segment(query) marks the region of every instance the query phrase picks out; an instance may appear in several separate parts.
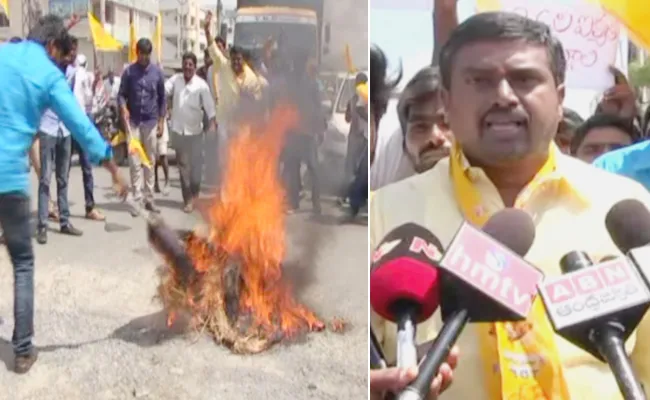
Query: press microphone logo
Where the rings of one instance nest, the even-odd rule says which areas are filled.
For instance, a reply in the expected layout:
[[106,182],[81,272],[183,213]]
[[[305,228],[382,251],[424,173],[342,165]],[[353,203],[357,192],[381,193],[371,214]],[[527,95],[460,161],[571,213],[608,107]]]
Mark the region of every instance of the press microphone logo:
[[380,245],[373,253],[371,263],[375,263],[382,259],[383,257],[391,252],[401,243],[402,239],[396,239],[396,240],[385,242]]
[[650,299],[650,294],[643,281],[635,269],[624,256],[619,258],[592,266],[581,270],[549,279],[540,284],[540,293],[547,309],[548,314],[556,329],[560,329],[611,314],[644,303]]
[[537,292],[537,286],[543,277],[542,273],[522,259],[516,254],[483,232],[464,222],[449,246],[440,264],[443,268],[503,306],[513,313],[523,318],[527,317]]

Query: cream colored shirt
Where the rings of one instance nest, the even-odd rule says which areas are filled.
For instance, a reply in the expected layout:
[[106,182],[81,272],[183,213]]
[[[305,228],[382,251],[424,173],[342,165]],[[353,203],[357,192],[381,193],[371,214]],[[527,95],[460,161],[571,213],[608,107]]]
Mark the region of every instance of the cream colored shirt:
[[[574,191],[560,190],[560,181],[538,188],[525,204],[536,225],[536,239],[526,259],[543,271],[547,277],[561,274],[559,263],[561,256],[573,250],[584,250],[596,260],[605,255],[616,255],[620,253],[610,238],[604,223],[606,212],[618,201],[629,198],[635,198],[650,206],[650,194],[640,185],[626,178],[616,176],[564,155],[558,155],[558,170]],[[414,222],[427,228],[437,236],[446,248],[464,218],[454,197],[449,171],[449,159],[445,158],[430,170],[385,187],[374,194],[369,211],[370,245],[373,250],[388,232],[403,223]],[[556,340],[572,400],[617,400],[622,398],[609,367],[557,335]],[[492,400],[486,397],[482,362],[476,328],[471,323],[465,329],[458,342],[461,354],[458,366],[454,374],[454,382],[442,397],[447,399]],[[626,344],[635,368],[647,391],[650,387],[650,317],[646,317]],[[491,215],[505,207],[494,186],[479,168],[470,168],[467,172],[483,196],[485,209]],[[395,363],[396,326],[371,312],[371,324],[385,352],[389,363]],[[418,344],[434,339],[441,326],[440,315],[437,311],[434,316],[417,327]],[[588,206],[581,199],[588,199]]]
[[171,117],[171,127],[172,131],[181,135],[199,135],[203,133],[204,111],[209,120],[215,118],[215,106],[207,82],[195,75],[187,83],[182,73],[174,75],[165,82],[165,91],[167,96],[172,98]]
[[212,70],[215,75],[213,78],[216,85],[218,103],[217,116],[217,122],[226,121],[228,120],[239,99],[240,91],[245,91],[252,94],[255,98],[259,100],[262,94],[262,87],[255,73],[245,64],[243,70],[240,76],[236,76],[230,64],[230,60],[221,52],[214,41],[208,46],[209,54],[213,61]]

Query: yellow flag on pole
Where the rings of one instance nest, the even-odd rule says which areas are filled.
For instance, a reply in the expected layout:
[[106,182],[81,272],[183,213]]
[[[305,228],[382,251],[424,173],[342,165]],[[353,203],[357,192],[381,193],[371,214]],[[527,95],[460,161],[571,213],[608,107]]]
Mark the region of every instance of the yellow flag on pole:
[[646,0],[591,0],[600,4],[603,8],[616,18],[627,30],[631,38],[640,46],[645,47],[645,49],[650,50],[650,3]]
[[346,44],[345,47],[344,53],[346,65],[349,73],[353,73],[357,72],[355,67],[352,59],[351,52],[349,44]]
[[156,21],[156,25],[153,37],[153,45],[156,52],[157,59],[158,63],[162,63],[162,20],[161,13],[158,13]]
[[0,4],[2,7],[7,17],[9,17],[9,11],[8,0],[0,0]]
[[116,39],[107,32],[99,21],[95,18],[93,14],[89,12],[88,14],[88,18],[92,39],[94,46],[97,51],[120,51],[124,46],[121,42]]
[[134,20],[133,22],[133,18],[130,19],[129,32],[129,52],[128,59],[129,63],[134,63],[137,59],[136,47],[137,41]]

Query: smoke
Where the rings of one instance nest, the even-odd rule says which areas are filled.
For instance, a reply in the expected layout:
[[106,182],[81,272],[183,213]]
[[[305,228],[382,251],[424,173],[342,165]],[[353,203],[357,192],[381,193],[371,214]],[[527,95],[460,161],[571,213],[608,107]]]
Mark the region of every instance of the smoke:
[[292,286],[296,297],[301,298],[304,291],[317,281],[316,274],[316,269],[321,253],[326,250],[328,244],[330,243],[333,232],[329,227],[306,219],[290,218],[287,223],[287,227],[288,253],[283,267],[283,271],[287,280]]

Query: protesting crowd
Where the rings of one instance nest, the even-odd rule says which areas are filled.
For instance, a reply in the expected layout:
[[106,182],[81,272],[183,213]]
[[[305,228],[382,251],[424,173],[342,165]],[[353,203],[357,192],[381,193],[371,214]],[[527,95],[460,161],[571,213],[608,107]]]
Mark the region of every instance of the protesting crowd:
[[[198,66],[197,56],[189,51],[182,56],[182,69],[168,78],[152,59],[153,43],[144,37],[135,43],[136,61],[126,66],[119,76],[96,65],[95,72],[89,72],[87,56],[78,53],[78,41],[68,31],[79,19],[72,20],[67,24],[53,14],[42,17],[25,38],[15,38],[0,47],[0,68],[3,72],[5,85],[0,98],[0,123],[4,128],[0,144],[0,223],[14,269],[15,283],[14,303],[15,327],[12,341],[15,355],[15,372],[26,373],[38,357],[32,342],[34,311],[34,257],[30,210],[30,169],[38,178],[36,242],[46,245],[48,238],[48,220],[59,224],[61,234],[81,237],[82,231],[71,224],[68,196],[69,179],[73,153],[77,153],[82,173],[85,202],[85,218],[104,222],[105,217],[95,204],[93,165],[102,165],[110,172],[117,198],[128,199],[132,216],[161,212],[156,203],[157,194],[169,195],[169,149],[174,148],[179,172],[184,211],[191,214],[203,189],[217,196],[230,140],[237,135],[243,123],[255,127],[265,124],[276,105],[289,104],[298,111],[299,123],[288,133],[279,164],[279,180],[284,183],[288,215],[298,211],[304,188],[302,166],[307,166],[313,215],[321,215],[318,149],[327,125],[317,67],[307,50],[286,48],[271,38],[259,55],[226,43],[222,38],[213,36],[209,29],[212,15],[207,14],[204,31],[208,43],[203,66]],[[348,111],[348,117],[361,137],[346,186],[340,196],[351,204],[351,214],[345,220],[355,219],[367,196],[367,180],[359,182],[364,169],[363,154],[367,154],[366,104],[355,94]],[[127,147],[130,183],[121,174],[117,157],[119,145]],[[122,139],[104,129],[97,120],[115,115]],[[157,174],[162,167],[162,183]],[[237,160],[246,164],[254,160]],[[51,186],[53,174],[56,184]]]
[[[490,217],[507,208],[517,208],[532,216],[535,240],[524,258],[548,278],[561,275],[561,258],[575,249],[587,253],[593,262],[621,254],[605,227],[605,215],[618,201],[634,199],[650,207],[650,182],[645,159],[650,157],[650,107],[642,107],[636,92],[620,70],[610,67],[614,85],[604,92],[593,114],[585,118],[565,106],[567,63],[562,44],[547,25],[510,12],[480,12],[458,24],[457,0],[434,0],[434,45],[431,65],[425,65],[396,92],[402,78],[401,70],[389,67],[386,54],[376,45],[370,49],[370,126],[371,130],[370,183],[371,195],[369,217],[371,254],[395,238],[394,233],[402,224],[415,223],[429,230],[446,249],[464,220],[480,228]],[[622,399],[621,386],[608,365],[554,332],[540,299],[536,299],[526,321],[468,324],[430,386],[430,398],[471,399]],[[383,399],[400,392],[415,380],[419,367],[399,368],[398,350],[406,332],[371,308],[371,329],[387,367],[370,370],[370,390],[372,399]],[[646,313],[624,346],[641,387],[650,388],[650,319]],[[426,321],[418,321],[416,332],[418,360],[422,358],[444,325],[438,312]],[[400,127],[393,132],[378,130],[386,113],[396,112]],[[488,311],[488,303],[472,305]],[[397,96],[396,108],[388,105]]]

